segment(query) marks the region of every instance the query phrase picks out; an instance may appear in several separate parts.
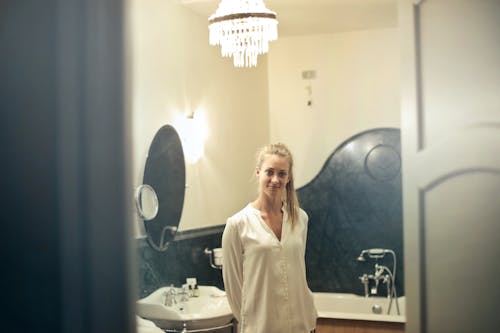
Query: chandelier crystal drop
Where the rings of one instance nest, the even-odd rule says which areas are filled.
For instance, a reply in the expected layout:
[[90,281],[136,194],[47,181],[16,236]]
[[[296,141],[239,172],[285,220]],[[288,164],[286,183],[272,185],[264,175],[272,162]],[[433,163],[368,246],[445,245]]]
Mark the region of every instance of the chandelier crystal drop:
[[257,59],[258,55],[267,53],[269,49],[269,42],[277,39],[277,26],[276,13],[266,8],[263,0],[221,0],[216,12],[209,17],[209,41],[211,45],[220,45],[222,56],[227,57],[232,56],[234,67],[255,67],[257,64]]

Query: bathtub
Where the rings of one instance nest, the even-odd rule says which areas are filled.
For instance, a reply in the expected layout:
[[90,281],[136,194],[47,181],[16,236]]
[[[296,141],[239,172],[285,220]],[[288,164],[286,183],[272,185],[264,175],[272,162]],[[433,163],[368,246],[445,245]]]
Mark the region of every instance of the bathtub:
[[[405,297],[398,297],[400,315],[397,315],[395,300],[393,300],[391,308],[391,315],[386,314],[389,304],[389,299],[385,297],[369,297],[367,298],[353,294],[339,293],[331,293],[313,292],[315,305],[318,312],[318,318],[346,319],[351,320],[379,321],[384,322],[392,322],[405,323]],[[374,308],[381,309],[381,313],[377,314],[372,309]]]

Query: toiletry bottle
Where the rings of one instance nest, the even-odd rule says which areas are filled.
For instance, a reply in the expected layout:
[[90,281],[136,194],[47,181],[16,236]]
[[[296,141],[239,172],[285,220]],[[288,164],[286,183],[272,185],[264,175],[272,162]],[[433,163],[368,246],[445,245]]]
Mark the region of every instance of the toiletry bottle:
[[193,296],[195,297],[199,297],[200,293],[200,291],[197,284],[194,287]]

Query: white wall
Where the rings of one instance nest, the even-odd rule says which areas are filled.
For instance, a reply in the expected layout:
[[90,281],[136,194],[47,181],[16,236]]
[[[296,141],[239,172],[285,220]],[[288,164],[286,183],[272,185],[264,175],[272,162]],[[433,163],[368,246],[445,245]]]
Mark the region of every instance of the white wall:
[[[186,175],[187,189],[179,230],[185,230],[223,224],[226,218],[254,198],[256,185],[250,181],[254,168],[254,156],[256,149],[269,140],[266,58],[261,56],[257,69],[234,69],[231,60],[220,56],[220,48],[208,45],[207,19],[196,14],[170,0],[130,0],[128,9],[129,49],[129,86],[131,99],[134,185],[142,184],[142,176],[149,146],[157,130],[166,123],[176,126],[176,121],[187,110],[195,111],[195,117],[200,116],[205,118],[207,133],[204,156],[195,164],[186,164]],[[144,233],[138,228],[135,235]]]
[[[320,170],[327,158],[339,144],[351,136],[367,129],[378,127],[400,127],[399,70],[399,51],[398,28],[282,38],[272,44],[268,59],[269,100],[270,120],[270,140],[286,142],[294,153],[296,168],[295,167],[296,187],[304,185],[311,180]],[[316,78],[311,80],[302,79],[303,70],[316,70]],[[307,107],[307,101],[311,97],[312,105]],[[311,90],[310,96],[307,88],[310,84]]]

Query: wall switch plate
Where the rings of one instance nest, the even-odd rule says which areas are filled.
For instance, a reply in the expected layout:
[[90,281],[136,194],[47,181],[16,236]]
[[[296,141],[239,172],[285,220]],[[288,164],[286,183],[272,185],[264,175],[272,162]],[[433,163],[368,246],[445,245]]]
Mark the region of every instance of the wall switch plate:
[[309,79],[307,80],[314,79],[316,76],[316,71],[314,70],[305,70],[303,71],[302,72],[302,79]]

